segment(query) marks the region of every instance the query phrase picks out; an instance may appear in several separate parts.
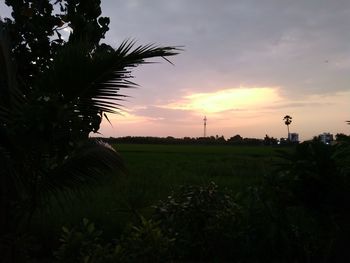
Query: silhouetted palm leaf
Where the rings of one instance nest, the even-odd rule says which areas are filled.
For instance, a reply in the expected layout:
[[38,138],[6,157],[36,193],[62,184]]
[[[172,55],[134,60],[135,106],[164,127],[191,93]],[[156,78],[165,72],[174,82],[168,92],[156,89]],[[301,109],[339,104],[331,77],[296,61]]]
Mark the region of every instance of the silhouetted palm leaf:
[[[95,50],[90,50],[90,45],[82,43],[69,43],[60,50],[53,59],[52,65],[48,69],[41,73],[39,78],[34,81],[34,86],[24,92],[19,84],[15,68],[10,58],[10,50],[6,48],[5,33],[0,38],[1,47],[0,60],[0,92],[2,100],[0,100],[0,158],[9,165],[1,167],[0,174],[2,178],[8,178],[0,182],[12,189],[5,202],[14,201],[19,205],[18,211],[28,211],[29,218],[38,205],[51,198],[68,191],[76,193],[86,190],[85,186],[93,185],[108,177],[114,172],[122,172],[124,168],[120,156],[109,146],[88,139],[89,132],[97,132],[103,116],[107,113],[116,113],[121,107],[120,103],[126,96],[119,93],[120,89],[138,86],[130,81],[132,68],[145,63],[148,58],[171,56],[177,54],[178,49],[173,47],[157,47],[153,45],[139,46],[135,47],[135,43],[131,41],[125,41],[115,50],[102,45]],[[0,194],[5,195],[3,190]]]
[[96,141],[95,139],[90,139],[67,157],[63,164],[54,168],[48,172],[42,185],[42,198],[55,197],[65,191],[79,193],[84,191],[90,187],[103,183],[105,179],[114,177],[117,174],[124,174],[126,171],[123,161],[119,154],[109,145],[100,141]]
[[288,115],[287,115],[282,119],[284,120],[286,125],[287,125],[291,124],[292,120],[292,117]]
[[157,57],[161,57],[172,56],[177,54],[178,49],[173,47],[157,47],[152,45],[140,46],[134,47],[136,43],[126,41],[121,44],[119,48],[114,51],[110,49],[103,49],[89,52],[89,47],[81,43],[77,43],[71,44],[64,48],[57,56],[51,69],[46,74],[39,85],[39,90],[57,91],[65,101],[69,101],[78,106],[78,110],[85,114],[93,112],[105,112],[116,113],[120,106],[120,102],[127,96],[120,94],[120,89],[137,87],[137,85],[129,80],[132,76],[130,74],[130,69],[142,64],[147,63],[146,59]]
[[55,135],[61,143],[72,137],[86,137],[91,132],[97,132],[101,120],[106,113],[117,113],[122,106],[121,103],[127,96],[120,93],[121,89],[133,88],[138,85],[131,81],[131,69],[139,65],[147,63],[147,59],[155,57],[163,57],[176,55],[179,49],[175,47],[158,47],[153,45],[137,46],[131,41],[125,41],[116,50],[101,47],[96,50],[91,51],[90,46],[83,43],[71,43],[65,46],[57,55],[50,69],[43,73],[42,77],[38,80],[32,100],[37,101],[43,101],[43,97],[47,104],[52,104],[51,109],[56,109],[51,111],[51,115],[52,122],[65,124],[55,131]]

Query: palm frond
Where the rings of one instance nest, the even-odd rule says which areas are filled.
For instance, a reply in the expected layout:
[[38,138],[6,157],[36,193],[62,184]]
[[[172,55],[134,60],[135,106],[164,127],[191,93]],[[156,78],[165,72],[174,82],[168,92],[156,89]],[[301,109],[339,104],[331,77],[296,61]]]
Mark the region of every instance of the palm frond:
[[[125,41],[115,50],[108,48],[99,48],[95,50],[91,50],[89,45],[82,43],[70,43],[63,47],[53,59],[52,65],[38,77],[28,93],[22,92],[18,77],[6,43],[6,38],[0,25],[0,133],[0,146],[10,153],[10,157],[14,163],[10,165],[15,171],[11,179],[24,189],[18,191],[31,198],[23,198],[22,207],[29,207],[29,213],[33,212],[38,201],[61,195],[65,192],[78,193],[90,186],[103,182],[102,178],[110,178],[113,173],[126,172],[121,158],[115,150],[107,145],[87,138],[90,132],[97,132],[102,119],[105,113],[116,113],[122,106],[122,102],[127,96],[119,93],[121,89],[133,88],[138,86],[131,79],[131,70],[138,65],[148,63],[148,59],[156,57],[163,58],[177,54],[179,49],[175,47],[158,47],[153,45],[139,46],[135,47],[135,43],[131,41]],[[7,174],[6,170],[2,169],[0,175]]]
[[102,179],[109,179],[117,173],[126,174],[126,169],[122,159],[118,153],[109,145],[94,139],[90,139],[69,156],[67,156],[63,164],[48,172],[42,185],[43,193],[49,193],[55,195],[67,190],[75,192],[83,191],[87,187],[92,187],[105,181]]
[[125,41],[114,51],[104,49],[100,49],[93,52],[89,52],[89,47],[83,43],[76,43],[68,45],[58,54],[51,69],[43,77],[41,81],[39,90],[54,90],[61,95],[64,100],[73,101],[80,107],[81,111],[85,111],[89,109],[93,108],[99,112],[106,112],[115,113],[119,110],[121,106],[120,102],[124,100],[127,96],[119,93],[121,89],[138,87],[135,83],[129,80],[132,78],[131,69],[139,65],[147,63],[147,59],[158,57],[163,58],[178,54],[179,50],[177,47],[159,47],[152,45],[139,46],[135,47],[134,41]]
[[[94,103],[105,103],[112,100],[120,100],[119,90],[122,88],[135,88],[135,83],[129,81],[128,79],[132,78],[131,72],[128,70],[142,64],[149,63],[145,60],[156,57],[165,58],[165,57],[177,55],[180,49],[175,47],[158,47],[152,44],[134,47],[136,42],[130,41],[125,41],[120,46],[112,55],[111,64],[106,67],[104,71],[100,71],[100,75],[93,82],[84,92],[82,98],[85,99],[94,98]],[[113,106],[109,108],[113,111]],[[95,57],[100,58],[99,54]]]

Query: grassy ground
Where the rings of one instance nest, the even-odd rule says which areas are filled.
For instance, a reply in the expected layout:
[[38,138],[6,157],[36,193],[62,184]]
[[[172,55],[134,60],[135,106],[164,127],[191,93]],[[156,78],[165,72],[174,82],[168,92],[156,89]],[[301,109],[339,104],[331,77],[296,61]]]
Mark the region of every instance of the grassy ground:
[[241,191],[247,186],[258,182],[266,174],[270,172],[278,148],[263,146],[254,147],[250,146],[165,145],[139,145],[122,144],[114,146],[122,156],[128,169],[128,174],[123,176],[116,176],[114,181],[94,188],[93,192],[76,199],[64,205],[64,211],[55,206],[49,215],[37,216],[36,231],[42,232],[44,238],[49,242],[53,242],[50,238],[57,237],[57,233],[62,225],[77,225],[84,216],[97,223],[104,230],[107,237],[116,237],[128,223],[135,218],[134,213],[135,211],[146,216],[151,212],[153,206],[158,200],[166,198],[176,187],[186,184],[206,184],[212,180],[221,187],[225,187],[235,192]]

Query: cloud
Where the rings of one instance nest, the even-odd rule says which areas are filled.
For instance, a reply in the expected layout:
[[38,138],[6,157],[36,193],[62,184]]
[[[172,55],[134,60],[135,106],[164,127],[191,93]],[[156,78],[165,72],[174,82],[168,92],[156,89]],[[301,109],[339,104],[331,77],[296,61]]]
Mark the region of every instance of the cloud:
[[270,110],[287,109],[291,109],[309,107],[313,107],[315,108],[325,106],[334,105],[334,103],[328,102],[320,102],[308,101],[300,102],[297,101],[293,102],[284,102],[271,105],[264,107],[265,110]]
[[[346,0],[323,1],[315,0],[302,1],[288,0],[281,1],[271,0],[216,0],[175,0],[171,1],[157,0],[143,1],[139,0],[125,1],[102,1],[103,13],[112,19],[106,41],[114,45],[129,37],[134,38],[140,43],[156,43],[162,45],[185,45],[185,51],[171,59],[176,67],[164,63],[137,68],[135,81],[141,85],[140,89],[126,91],[133,96],[130,105],[130,112],[142,120],[142,125],[126,126],[125,134],[143,134],[185,136],[202,136],[202,121],[208,103],[214,105],[208,116],[208,134],[223,134],[228,137],[238,133],[243,136],[262,137],[266,134],[276,137],[285,136],[286,129],[281,119],[287,113],[293,116],[293,131],[299,132],[302,139],[312,138],[313,135],[326,131],[349,131],[344,122],[350,115],[348,104],[350,86],[350,61],[350,38],[348,27],[350,23],[350,2]],[[229,90],[239,87],[277,87],[273,97],[260,95],[260,104],[249,104],[249,99],[234,101]],[[227,95],[222,104],[220,94],[225,94],[226,89]]]
[[137,108],[133,110],[132,109],[132,113],[137,116],[139,116],[145,118],[150,121],[166,123],[187,123],[190,118],[191,120],[192,116],[192,112],[188,110],[175,109],[171,109],[157,106],[145,106],[147,107]]
[[[349,89],[350,75],[338,68],[347,68],[347,62],[341,58],[350,57],[348,26],[350,22],[350,2],[345,0],[325,1],[312,0],[308,1],[243,0],[239,1],[221,0],[217,1],[201,0],[187,1],[183,0],[167,1],[158,0],[146,1],[125,1],[103,2],[103,12],[111,17],[111,30],[106,39],[111,43],[133,36],[142,43],[153,42],[166,45],[185,45],[186,52],[173,59],[176,65],[174,70],[163,65],[156,68],[156,79],[154,75],[154,69],[139,70],[138,75],[141,85],[157,90],[156,99],[166,101],[177,95],[181,97],[178,91],[184,89],[190,92],[212,92],[222,86],[283,86],[282,94],[295,97],[305,94],[319,94]],[[323,62],[326,60],[332,61],[337,68]],[[141,96],[148,98],[147,92],[140,91]]]
[[[173,135],[180,134],[192,136],[201,134],[203,114],[207,114],[209,121],[209,133],[226,134],[239,133],[245,136],[257,136],[261,133],[281,137],[285,131],[280,119],[288,111],[295,119],[293,126],[301,133],[310,136],[326,130],[341,131],[348,129],[344,122],[350,115],[348,106],[350,85],[350,38],[348,26],[350,22],[350,2],[346,0],[323,1],[315,0],[302,1],[288,0],[281,1],[273,0],[190,0],[151,0],[147,1],[137,0],[123,1],[102,1],[103,15],[111,17],[110,30],[106,36],[105,41],[113,46],[128,38],[136,39],[139,44],[155,43],[161,45],[185,45],[185,51],[171,59],[175,66],[165,63],[144,66],[133,69],[136,77],[135,82],[141,85],[141,89],[123,90],[126,95],[132,96],[128,103],[129,115],[114,117],[123,134],[136,134]],[[270,93],[261,94],[251,103],[251,96],[237,95],[235,87],[264,87],[271,88]],[[197,131],[191,123],[196,123]],[[2,16],[4,9],[0,8]]]
[[0,18],[2,19],[6,17],[11,17],[11,11],[12,11],[5,3],[4,4],[2,0],[0,3]]
[[278,88],[266,87],[241,87],[239,88],[234,88],[222,89],[209,93],[196,93],[188,95],[178,101],[161,106],[165,108],[174,109],[188,110],[205,114],[209,113],[213,114],[218,113],[236,110],[257,109],[264,105],[274,103],[281,99],[278,93]]

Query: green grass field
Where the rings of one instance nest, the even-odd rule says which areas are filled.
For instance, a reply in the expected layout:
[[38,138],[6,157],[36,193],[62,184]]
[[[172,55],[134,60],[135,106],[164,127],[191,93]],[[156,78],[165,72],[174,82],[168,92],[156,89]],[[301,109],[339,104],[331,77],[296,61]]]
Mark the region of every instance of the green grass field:
[[223,186],[236,188],[256,180],[269,170],[271,162],[274,158],[276,148],[268,147],[217,146],[195,145],[121,145],[114,146],[122,156],[130,173],[131,180],[135,179],[143,181],[147,184],[153,183],[155,187],[159,186],[162,189],[170,189],[174,186],[181,184],[205,184],[210,181],[214,181],[218,184]]
[[[122,144],[114,146],[121,155],[128,170],[128,175],[116,175],[114,181],[94,188],[89,194],[76,198],[70,203],[65,203],[63,212],[57,205],[48,216],[39,216],[37,228],[48,238],[56,235],[62,225],[77,225],[84,216],[101,226],[107,236],[114,237],[118,235],[131,220],[135,219],[133,210],[147,217],[152,210],[152,205],[158,201],[167,197],[173,189],[185,184],[203,185],[213,181],[221,187],[236,192],[243,190],[249,185],[259,182],[263,176],[271,171],[273,162],[276,158],[276,152],[279,148],[264,146],[218,146],[196,145],[148,145]],[[52,235],[52,231],[57,232]]]

